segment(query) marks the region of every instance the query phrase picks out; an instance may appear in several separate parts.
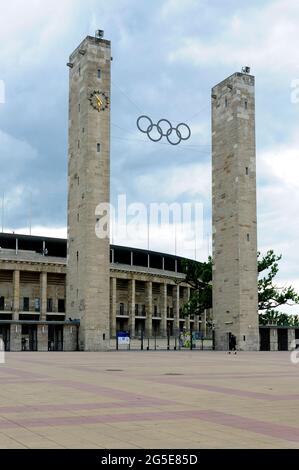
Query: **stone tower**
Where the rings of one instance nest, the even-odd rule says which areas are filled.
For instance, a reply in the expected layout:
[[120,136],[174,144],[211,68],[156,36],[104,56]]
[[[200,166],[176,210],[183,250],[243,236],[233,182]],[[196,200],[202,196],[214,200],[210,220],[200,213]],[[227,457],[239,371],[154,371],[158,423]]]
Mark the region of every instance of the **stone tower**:
[[70,69],[69,112],[68,188],[68,248],[67,271],[67,317],[81,320],[79,344],[81,350],[92,351],[105,350],[109,334],[109,275],[110,261],[109,238],[98,238],[94,230],[98,220],[95,214],[96,208],[100,203],[109,203],[110,197],[110,111],[111,55],[110,42],[101,38],[88,36],[70,56],[68,65]]
[[212,90],[212,181],[213,257],[214,261],[213,272],[213,314],[215,325],[215,346],[217,350],[228,350],[229,335],[234,334],[237,339],[237,347],[241,350],[253,351],[259,349],[257,270],[257,226],[256,203],[256,166],[255,143],[255,105],[254,76],[242,73],[235,73],[217,85]]

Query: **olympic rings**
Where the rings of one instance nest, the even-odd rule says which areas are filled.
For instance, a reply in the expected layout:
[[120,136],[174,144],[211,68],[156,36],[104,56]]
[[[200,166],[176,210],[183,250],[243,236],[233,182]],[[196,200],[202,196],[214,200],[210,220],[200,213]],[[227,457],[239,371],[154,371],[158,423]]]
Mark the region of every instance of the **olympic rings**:
[[[191,135],[191,131],[188,125],[184,123],[179,123],[175,129],[170,122],[170,121],[164,118],[159,120],[157,124],[154,124],[152,119],[145,115],[141,115],[137,120],[137,127],[139,131],[146,134],[150,140],[154,142],[159,142],[165,136],[169,144],[173,145],[177,145],[181,143],[181,141],[188,140]],[[142,126],[141,120],[147,120],[149,124],[148,123],[148,127]]]

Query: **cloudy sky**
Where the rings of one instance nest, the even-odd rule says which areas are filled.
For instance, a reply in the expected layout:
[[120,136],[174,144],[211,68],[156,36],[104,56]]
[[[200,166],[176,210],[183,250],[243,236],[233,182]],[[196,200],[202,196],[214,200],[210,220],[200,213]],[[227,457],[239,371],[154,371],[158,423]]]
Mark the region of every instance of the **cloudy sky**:
[[[5,103],[0,105],[0,187],[5,196],[4,230],[28,233],[30,205],[32,199],[32,234],[66,235],[66,204],[68,71],[66,64],[69,54],[87,34],[93,35],[96,29],[104,29],[106,38],[112,40],[112,120],[111,161],[112,201],[120,193],[126,193],[129,202],[201,202],[204,207],[204,233],[206,240],[197,258],[204,259],[209,251],[210,221],[210,88],[245,65],[249,65],[256,78],[256,99],[259,248],[262,252],[271,248],[284,255],[280,275],[281,285],[290,282],[299,287],[298,213],[299,201],[299,94],[295,88],[299,81],[298,39],[299,25],[299,0],[225,0],[108,0],[26,0],[0,1],[0,79],[6,83]],[[136,129],[136,119],[141,113],[148,114],[154,119],[165,117],[176,123],[186,121],[192,129],[192,139],[178,147],[148,142]],[[173,234],[156,237],[154,229],[150,239],[150,248],[174,252]],[[183,249],[178,238],[177,252],[182,255]],[[145,246],[137,240],[135,246]]]

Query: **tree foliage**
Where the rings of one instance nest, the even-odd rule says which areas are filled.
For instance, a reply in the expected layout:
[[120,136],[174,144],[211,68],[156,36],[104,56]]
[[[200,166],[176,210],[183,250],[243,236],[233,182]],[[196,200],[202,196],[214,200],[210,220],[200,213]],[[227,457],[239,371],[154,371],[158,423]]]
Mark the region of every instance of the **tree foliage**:
[[183,270],[186,276],[185,281],[189,284],[192,289],[190,295],[190,300],[183,306],[183,313],[186,315],[200,315],[204,310],[212,307],[212,259],[210,256],[207,262],[200,263],[190,260],[183,260],[182,264],[183,266]]
[[[274,324],[288,326],[299,326],[299,321],[298,316],[284,314],[277,311],[276,309],[283,305],[292,305],[299,304],[299,297],[295,290],[292,286],[279,287],[273,282],[279,271],[279,262],[282,258],[282,255],[277,256],[273,250],[269,250],[263,257],[259,251],[257,261],[258,281],[258,308],[260,312],[260,324],[264,325],[269,324]],[[199,315],[206,309],[212,308],[212,268],[213,262],[210,256],[207,262],[202,263],[190,260],[183,260],[183,270],[186,276],[185,280],[191,287],[190,299],[183,308],[184,315]]]
[[266,312],[259,315],[259,323],[264,326],[267,325],[274,325],[281,326],[298,327],[299,325],[299,319],[298,315],[290,315],[273,310],[271,310]]
[[[276,256],[273,250],[269,250],[262,259],[259,251],[258,256],[258,271],[259,275],[258,284],[258,291],[259,311],[273,311],[283,305],[292,305],[299,304],[299,297],[295,290],[292,286],[279,287],[273,282],[279,270],[278,263],[281,259],[282,255]],[[261,278],[260,273],[265,273]]]

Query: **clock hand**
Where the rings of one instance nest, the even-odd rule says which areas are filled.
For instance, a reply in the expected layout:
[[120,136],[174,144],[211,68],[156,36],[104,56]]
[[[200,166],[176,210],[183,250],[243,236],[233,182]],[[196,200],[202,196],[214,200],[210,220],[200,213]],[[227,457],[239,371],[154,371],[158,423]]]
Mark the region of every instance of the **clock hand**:
[[98,103],[101,107],[103,103],[101,99],[98,95],[95,95]]

